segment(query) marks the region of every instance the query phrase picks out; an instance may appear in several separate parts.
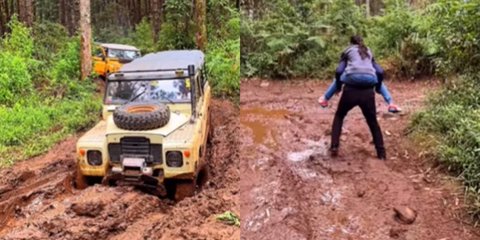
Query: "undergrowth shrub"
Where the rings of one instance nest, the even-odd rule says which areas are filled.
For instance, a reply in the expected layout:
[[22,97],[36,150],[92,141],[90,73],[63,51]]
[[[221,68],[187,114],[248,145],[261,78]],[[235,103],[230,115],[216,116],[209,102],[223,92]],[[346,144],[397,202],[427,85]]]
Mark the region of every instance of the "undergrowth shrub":
[[480,11],[480,1],[476,0],[469,1],[459,0],[439,0],[427,8],[428,14],[432,20],[431,23],[431,38],[435,40],[441,47],[439,53],[440,56],[436,62],[442,74],[446,74],[460,72],[477,72],[480,68],[480,21],[478,21],[478,14]]
[[3,105],[10,106],[15,103],[19,97],[26,95],[32,91],[32,84],[31,77],[27,63],[24,58],[8,51],[0,52],[0,106]]
[[207,14],[207,30],[208,44],[206,52],[206,68],[209,80],[213,90],[214,95],[221,97],[228,97],[238,102],[240,94],[240,15],[237,9],[227,0],[213,0],[207,2],[207,10],[210,14]]
[[219,44],[211,44],[209,47],[206,63],[207,71],[214,93],[219,96],[239,96],[240,92],[240,83],[239,79],[240,75],[240,39],[232,39]]
[[[98,113],[100,109],[100,101],[95,93],[92,81],[79,81],[79,39],[75,37],[68,37],[65,30],[55,24],[47,23],[38,23],[32,32],[15,18],[9,24],[11,32],[0,40],[0,121],[3,125],[0,129],[0,166],[5,166],[18,160],[23,159],[42,153],[69,134],[88,126],[98,119]],[[49,43],[62,39],[61,44]]]
[[442,90],[430,99],[427,110],[419,113],[415,117],[412,121],[411,128],[416,136],[429,136],[430,141],[434,141],[432,149],[428,149],[435,157],[439,161],[445,165],[454,174],[460,177],[465,183],[467,192],[471,195],[474,201],[472,212],[474,217],[480,217],[480,171],[480,125],[480,87],[478,83],[480,82],[480,75],[476,74],[467,74],[456,80],[451,82]]

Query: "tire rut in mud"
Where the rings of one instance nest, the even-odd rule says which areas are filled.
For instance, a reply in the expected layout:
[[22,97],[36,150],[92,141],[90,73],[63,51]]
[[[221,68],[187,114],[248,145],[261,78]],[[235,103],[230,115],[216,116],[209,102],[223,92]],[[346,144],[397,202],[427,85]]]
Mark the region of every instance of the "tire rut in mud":
[[161,199],[144,193],[132,187],[110,187],[95,185],[82,190],[74,189],[72,179],[75,168],[75,143],[78,137],[72,137],[60,143],[45,155],[21,162],[0,171],[0,239],[156,239],[238,239],[240,234],[239,228],[222,224],[215,219],[215,215],[228,211],[239,212],[238,182],[239,178],[238,161],[237,137],[235,133],[238,129],[238,110],[228,101],[214,100],[211,106],[213,134],[208,154],[210,175],[200,192],[196,195],[176,203],[167,199]]

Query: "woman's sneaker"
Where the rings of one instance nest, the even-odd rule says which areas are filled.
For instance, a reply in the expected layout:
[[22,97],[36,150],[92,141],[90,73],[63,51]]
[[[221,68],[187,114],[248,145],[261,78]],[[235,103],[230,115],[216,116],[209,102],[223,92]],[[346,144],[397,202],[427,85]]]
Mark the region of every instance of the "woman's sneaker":
[[385,150],[377,150],[377,155],[378,159],[382,160],[386,160],[386,154]]
[[330,154],[332,157],[336,157],[338,156],[338,152],[339,150],[338,146],[332,146],[330,149]]

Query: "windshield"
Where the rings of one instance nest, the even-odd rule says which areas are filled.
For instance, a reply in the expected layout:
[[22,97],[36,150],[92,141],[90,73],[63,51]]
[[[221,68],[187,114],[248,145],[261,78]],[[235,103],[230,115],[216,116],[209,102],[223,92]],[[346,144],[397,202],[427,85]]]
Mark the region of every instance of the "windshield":
[[139,51],[129,50],[110,49],[108,49],[108,57],[113,58],[125,59],[132,60],[136,58],[140,57],[140,55]]
[[189,103],[191,99],[190,92],[190,79],[181,79],[159,80],[127,81],[112,81],[107,83],[107,88],[105,100],[105,104],[123,104],[134,98],[133,102],[152,101],[156,101],[166,103]]

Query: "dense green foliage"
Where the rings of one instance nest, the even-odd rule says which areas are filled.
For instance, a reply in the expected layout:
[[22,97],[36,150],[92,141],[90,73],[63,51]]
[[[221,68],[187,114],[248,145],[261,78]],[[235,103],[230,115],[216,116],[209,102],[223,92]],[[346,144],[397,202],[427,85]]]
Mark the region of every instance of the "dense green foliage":
[[97,119],[100,102],[94,95],[94,85],[89,81],[78,82],[79,62],[79,39],[68,37],[63,27],[49,23],[39,23],[32,29],[26,27],[14,18],[10,23],[11,33],[0,40],[0,121],[2,125],[0,132],[0,166],[12,163],[16,160],[35,155],[46,150],[53,144],[67,135],[86,127]]
[[[338,60],[342,48],[346,47],[348,36],[362,32],[364,19],[359,8],[351,1],[340,0],[329,3],[322,1],[307,1],[293,6],[288,0],[276,0],[262,18],[258,19],[243,18],[241,30],[242,47],[241,51],[242,57],[242,74],[249,76],[285,77],[310,76],[318,76]],[[330,11],[326,10],[331,7]]]
[[349,45],[349,38],[353,35],[360,35],[364,37],[367,44],[373,51],[377,59],[385,64],[385,68],[395,74],[409,76],[414,76],[432,73],[435,66],[434,61],[439,53],[437,39],[431,39],[432,35],[431,28],[434,21],[430,11],[423,9],[417,9],[400,0],[387,0],[381,15],[366,17],[365,9],[355,4],[353,0],[341,0],[335,1],[313,0],[293,4],[286,0],[276,0],[269,3],[267,10],[259,16],[255,18],[244,12],[244,19],[241,30],[242,46],[242,74],[248,77],[253,76],[274,77],[317,77],[324,78],[331,75],[339,59],[341,51]]

